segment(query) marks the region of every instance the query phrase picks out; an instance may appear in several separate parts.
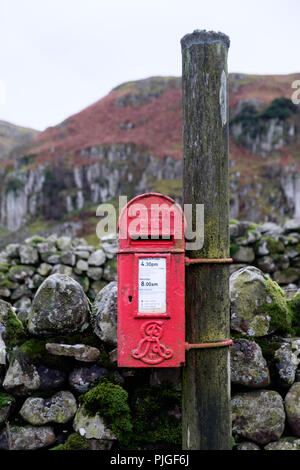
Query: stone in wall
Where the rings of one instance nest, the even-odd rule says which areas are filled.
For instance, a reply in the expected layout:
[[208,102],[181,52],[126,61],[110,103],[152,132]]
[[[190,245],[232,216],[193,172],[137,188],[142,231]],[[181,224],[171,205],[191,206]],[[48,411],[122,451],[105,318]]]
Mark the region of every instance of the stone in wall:
[[252,266],[248,266],[233,273],[230,277],[231,322],[231,326],[232,330],[255,337],[264,336],[275,331],[283,325],[288,325],[290,321],[288,309],[284,294],[278,286],[272,281],[264,276],[263,272],[257,268]]
[[285,416],[283,401],[280,395],[276,391],[262,390],[248,393],[241,393],[234,396],[232,400],[233,435],[240,439],[249,439],[259,444],[266,444],[274,440],[278,440],[281,436],[284,430]]
[[89,313],[89,304],[80,284],[68,276],[63,274],[53,274],[46,279],[39,288],[33,302],[31,311],[29,315],[28,329],[33,334],[38,334],[46,336],[52,333],[61,334],[73,333],[77,331],[82,331],[88,327]]

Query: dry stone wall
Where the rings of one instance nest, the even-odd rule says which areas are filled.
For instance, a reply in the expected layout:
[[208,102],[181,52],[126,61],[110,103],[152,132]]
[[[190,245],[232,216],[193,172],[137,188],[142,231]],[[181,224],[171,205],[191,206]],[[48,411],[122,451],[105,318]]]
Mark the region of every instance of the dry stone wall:
[[[115,236],[103,237],[98,247],[89,246],[85,240],[53,235],[47,238],[33,237],[20,244],[9,244],[0,254],[0,449],[35,449],[39,448],[63,450],[140,449],[181,449],[181,369],[118,369],[116,361],[117,293],[116,260],[117,242]],[[230,268],[231,332],[234,341],[231,348],[232,416],[233,448],[239,450],[269,450],[300,449],[300,294],[298,290],[300,277],[300,224],[292,220],[282,226],[231,221],[231,250],[234,261]]]

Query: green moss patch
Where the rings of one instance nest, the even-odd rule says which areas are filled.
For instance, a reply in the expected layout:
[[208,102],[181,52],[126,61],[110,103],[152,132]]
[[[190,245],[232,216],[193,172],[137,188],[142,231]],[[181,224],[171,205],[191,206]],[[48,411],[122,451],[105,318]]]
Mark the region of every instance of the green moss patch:
[[288,333],[291,331],[292,321],[292,313],[290,309],[284,292],[277,283],[264,275],[267,295],[270,301],[262,305],[262,311],[270,315],[271,319],[271,329],[281,333]]
[[24,342],[27,337],[27,334],[21,321],[20,321],[8,302],[1,301],[1,309],[2,311],[0,317],[0,322],[4,325],[5,331],[1,334],[8,349],[8,350],[12,350],[16,346]]
[[103,379],[98,385],[83,395],[79,397],[79,402],[84,404],[87,410],[92,414],[99,413],[104,419],[107,425],[117,437],[121,443],[128,444],[130,435],[132,428],[130,409],[128,403],[128,393],[120,386]]
[[291,313],[292,319],[292,325],[293,335],[298,336],[300,336],[300,293],[297,293],[296,295],[287,301]]
[[6,393],[2,392],[0,392],[0,409],[5,407],[15,402],[15,398],[12,396]]
[[50,449],[51,450],[89,450],[90,446],[89,442],[78,434],[74,433],[70,435],[65,443]]
[[131,448],[145,445],[161,443],[168,447],[180,446],[181,442],[181,421],[171,414],[168,414],[168,410],[176,409],[181,407],[181,396],[180,392],[174,391],[170,386],[164,385],[154,389],[147,387],[138,389],[134,392],[132,400],[133,429],[131,439]]
[[59,369],[64,371],[68,371],[71,367],[73,363],[72,358],[61,357],[49,354],[45,348],[45,344],[49,341],[34,339],[30,339],[21,345],[18,350],[17,353],[25,356],[31,364],[38,365],[43,365],[52,369]]

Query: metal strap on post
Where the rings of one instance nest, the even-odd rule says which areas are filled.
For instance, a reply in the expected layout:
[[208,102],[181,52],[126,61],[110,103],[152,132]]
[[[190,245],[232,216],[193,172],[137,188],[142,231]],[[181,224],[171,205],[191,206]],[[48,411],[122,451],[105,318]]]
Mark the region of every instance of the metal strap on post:
[[211,348],[224,347],[229,346],[233,344],[233,340],[225,340],[227,341],[223,341],[204,343],[198,343],[193,344],[185,342],[185,348],[188,352],[191,349],[202,349]]
[[219,264],[232,263],[234,259],[230,258],[226,258],[210,259],[194,259],[186,257],[185,258],[185,264],[188,265],[200,263],[207,264]]

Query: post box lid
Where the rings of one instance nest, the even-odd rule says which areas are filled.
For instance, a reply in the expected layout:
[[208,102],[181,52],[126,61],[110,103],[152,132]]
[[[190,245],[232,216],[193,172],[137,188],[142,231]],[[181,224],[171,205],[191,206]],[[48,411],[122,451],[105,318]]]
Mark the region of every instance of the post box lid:
[[185,248],[185,243],[184,232],[186,223],[183,211],[179,204],[174,201],[171,197],[157,193],[145,193],[134,198],[122,209],[118,222],[119,244],[119,252],[141,252],[145,251],[154,252],[182,252]]

